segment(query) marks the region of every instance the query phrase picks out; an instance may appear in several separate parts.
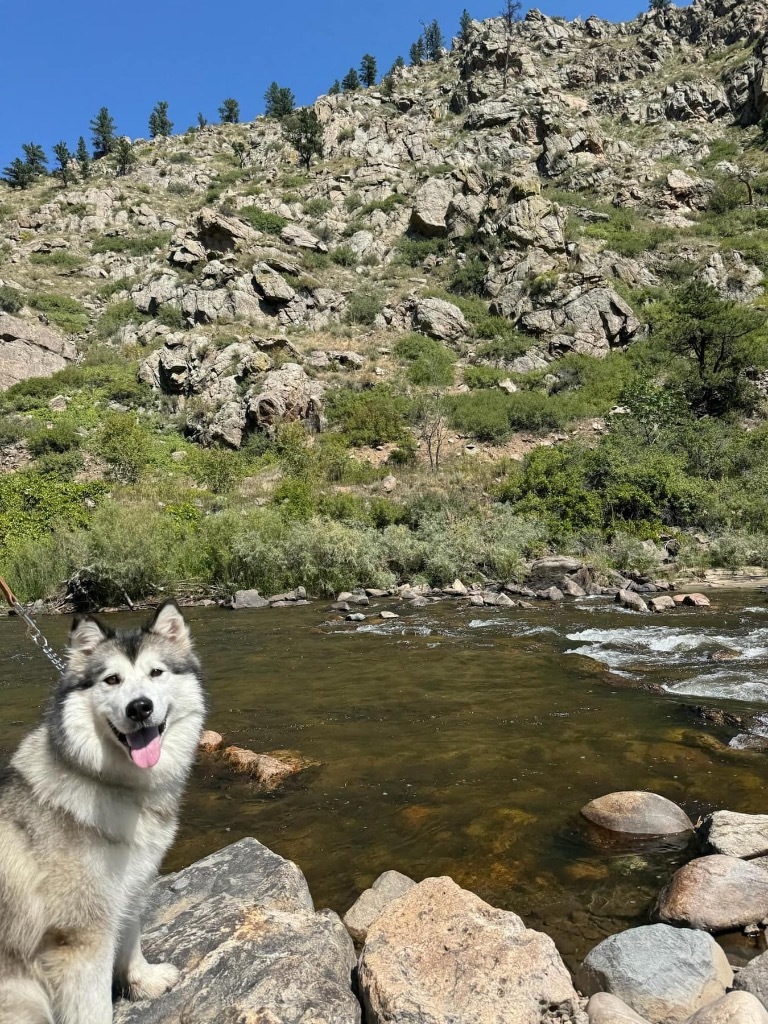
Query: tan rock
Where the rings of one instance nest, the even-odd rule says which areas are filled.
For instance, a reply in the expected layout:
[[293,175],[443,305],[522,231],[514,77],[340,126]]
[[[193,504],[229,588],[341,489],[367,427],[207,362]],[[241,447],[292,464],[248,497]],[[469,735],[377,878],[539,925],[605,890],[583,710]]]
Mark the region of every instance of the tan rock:
[[274,792],[290,777],[318,763],[305,758],[295,752],[282,750],[265,753],[257,753],[248,749],[235,746],[230,746],[223,751],[222,756],[225,761],[236,773],[252,775],[266,792]]
[[569,1014],[576,1010],[578,997],[553,941],[545,935],[528,929],[517,915],[490,906],[446,877],[426,879],[389,905],[369,929],[359,968],[359,983],[369,1024],[446,1024],[528,1024],[540,1020],[542,1005],[563,1004]]
[[402,896],[416,884],[413,879],[397,871],[391,870],[380,875],[369,889],[364,890],[353,905],[343,917],[343,922],[354,939],[358,942],[363,943],[371,926],[389,904]]
[[652,597],[648,603],[648,607],[655,613],[661,613],[665,611],[672,610],[676,607],[674,599],[667,595]]
[[721,855],[713,855],[695,859],[678,870],[659,898],[656,913],[661,921],[693,928],[716,932],[740,928],[759,922],[768,916],[768,873],[762,868],[739,858]]
[[718,811],[708,815],[699,832],[706,845],[706,852],[750,859],[768,854],[768,815],[744,814],[727,811]]
[[765,1008],[755,996],[748,992],[740,991],[734,991],[700,1009],[689,1019],[688,1024],[768,1024],[768,1013]]
[[62,370],[77,357],[77,350],[75,344],[52,329],[39,323],[29,323],[0,311],[0,390],[5,390],[19,381],[34,377],[46,377]]
[[707,597],[700,593],[691,593],[684,596],[683,604],[698,607],[709,607],[711,603]]
[[604,992],[599,992],[592,996],[587,1006],[587,1012],[589,1019],[589,1024],[648,1024],[647,1020],[638,1014],[622,1000],[612,994]]
[[693,830],[693,823],[681,808],[671,801],[657,794],[643,791],[620,791],[595,799],[581,809],[581,814],[590,821],[612,831],[641,835],[658,835],[675,834]]
[[200,738],[199,749],[205,753],[213,753],[219,750],[223,744],[223,737],[217,732],[210,730],[205,730]]

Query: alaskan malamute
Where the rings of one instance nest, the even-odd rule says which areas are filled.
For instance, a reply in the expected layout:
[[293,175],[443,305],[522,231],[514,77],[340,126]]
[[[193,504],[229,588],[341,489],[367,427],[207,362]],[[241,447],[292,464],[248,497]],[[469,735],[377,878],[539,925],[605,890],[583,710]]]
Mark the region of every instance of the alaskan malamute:
[[175,602],[166,602],[143,629],[114,631],[90,616],[75,620],[69,639],[66,670],[59,682],[43,723],[23,740],[3,775],[0,791],[0,1024],[110,1024],[113,983],[132,999],[156,998],[175,984],[179,973],[171,964],[148,964],[140,951],[140,913],[176,829],[179,803],[202,730],[204,703],[197,660],[184,619]]

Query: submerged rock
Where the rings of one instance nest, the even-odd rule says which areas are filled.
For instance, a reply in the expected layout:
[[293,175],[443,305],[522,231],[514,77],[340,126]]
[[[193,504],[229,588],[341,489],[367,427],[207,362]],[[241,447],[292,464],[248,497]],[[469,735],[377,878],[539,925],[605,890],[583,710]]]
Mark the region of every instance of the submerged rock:
[[365,942],[369,928],[389,904],[403,895],[416,884],[411,878],[397,871],[391,870],[380,875],[369,889],[364,890],[353,905],[343,917],[343,921],[354,940],[360,942]]
[[271,793],[278,789],[288,778],[318,764],[292,751],[276,751],[268,753],[257,753],[248,749],[230,745],[222,753],[223,760],[237,773],[253,776],[265,792]]
[[713,855],[695,859],[678,870],[660,896],[656,910],[659,919],[668,923],[715,932],[735,929],[758,923],[768,916],[768,870],[736,857]]
[[706,817],[699,831],[705,845],[706,852],[748,859],[768,854],[768,815],[743,814],[727,811],[717,811]]
[[606,795],[592,801],[581,809],[581,814],[590,821],[612,831],[641,835],[662,835],[693,831],[694,827],[690,819],[678,805],[658,794],[642,791],[623,791]]
[[387,907],[369,929],[359,968],[359,982],[368,1024],[528,1024],[551,1018],[547,1008],[556,1008],[567,1018],[577,1011],[578,997],[553,941],[545,935],[528,929],[516,914],[494,908],[446,877],[426,879]]
[[616,995],[637,1013],[656,1024],[681,1024],[700,1008],[723,996],[732,983],[733,974],[725,954],[710,935],[700,932],[675,928],[662,923],[630,929],[606,939],[590,952],[584,962],[584,983],[589,994],[601,990]]
[[120,1002],[115,1006],[114,1024],[202,1024],[232,1022],[322,1022],[326,1024],[360,1024],[360,1007],[352,991],[351,977],[355,962],[353,943],[336,914],[327,910],[316,912],[305,880],[297,866],[273,853],[250,837],[230,846],[180,872],[161,878],[153,888],[142,936],[142,948],[150,962],[172,962],[181,972],[180,981],[159,999],[137,1003]]

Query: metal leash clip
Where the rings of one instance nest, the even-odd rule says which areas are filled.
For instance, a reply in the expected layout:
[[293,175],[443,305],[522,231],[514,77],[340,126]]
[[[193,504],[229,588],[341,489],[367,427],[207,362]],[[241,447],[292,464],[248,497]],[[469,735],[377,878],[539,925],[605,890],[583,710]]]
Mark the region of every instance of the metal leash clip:
[[27,625],[27,634],[33,642],[56,668],[59,673],[63,674],[66,668],[66,664],[57,654],[34,620],[14,594],[4,579],[0,576],[0,589],[8,604]]

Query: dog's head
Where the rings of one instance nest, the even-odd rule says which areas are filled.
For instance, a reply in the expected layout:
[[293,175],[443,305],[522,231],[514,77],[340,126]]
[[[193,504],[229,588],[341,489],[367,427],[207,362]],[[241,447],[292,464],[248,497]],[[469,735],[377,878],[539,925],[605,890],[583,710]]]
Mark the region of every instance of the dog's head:
[[50,723],[56,744],[65,756],[86,771],[132,779],[141,774],[174,776],[186,773],[194,755],[203,720],[204,700],[199,679],[199,664],[192,645],[187,625],[175,601],[162,604],[142,629],[113,630],[89,615],[74,620],[67,651],[67,667],[57,690]]

